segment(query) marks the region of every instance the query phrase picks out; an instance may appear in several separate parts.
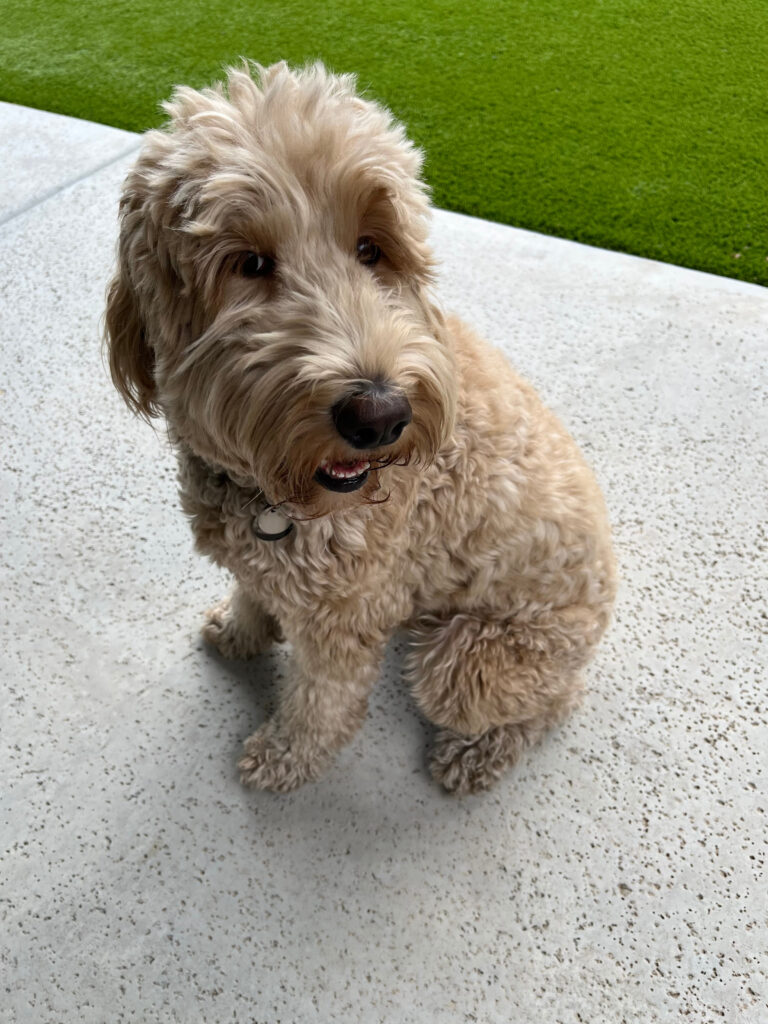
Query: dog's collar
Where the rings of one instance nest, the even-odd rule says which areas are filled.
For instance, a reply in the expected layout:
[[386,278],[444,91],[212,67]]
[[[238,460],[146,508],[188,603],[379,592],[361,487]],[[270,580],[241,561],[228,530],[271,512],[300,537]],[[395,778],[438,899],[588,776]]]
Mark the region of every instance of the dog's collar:
[[200,460],[218,484],[235,488],[244,499],[251,492],[241,507],[243,512],[248,512],[251,517],[251,530],[258,539],[271,542],[281,540],[293,531],[295,523],[276,506],[271,503],[261,488],[255,487],[249,482],[239,480],[226,470],[206,463]]

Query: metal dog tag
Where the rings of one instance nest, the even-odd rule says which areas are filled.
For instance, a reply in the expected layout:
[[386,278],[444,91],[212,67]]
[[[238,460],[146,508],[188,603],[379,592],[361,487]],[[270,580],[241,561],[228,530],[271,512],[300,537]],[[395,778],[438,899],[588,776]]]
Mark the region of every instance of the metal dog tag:
[[276,541],[286,536],[292,531],[294,524],[276,508],[266,507],[253,520],[252,527],[254,534],[260,539],[267,541]]

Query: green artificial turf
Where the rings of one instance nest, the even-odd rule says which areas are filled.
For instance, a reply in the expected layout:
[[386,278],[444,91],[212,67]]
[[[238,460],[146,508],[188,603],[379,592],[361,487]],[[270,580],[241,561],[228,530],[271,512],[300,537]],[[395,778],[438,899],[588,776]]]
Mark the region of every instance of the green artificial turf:
[[203,4],[185,0],[5,0],[0,38],[0,98],[137,130],[159,123],[158,103],[178,81],[200,86],[219,76],[222,66],[244,55],[267,63],[283,57],[294,63],[320,57],[335,70],[356,70],[362,86],[392,107],[427,153],[427,176],[439,206],[565,237],[768,285],[768,0],[475,0],[470,4],[447,0],[364,2],[321,0],[211,0]]

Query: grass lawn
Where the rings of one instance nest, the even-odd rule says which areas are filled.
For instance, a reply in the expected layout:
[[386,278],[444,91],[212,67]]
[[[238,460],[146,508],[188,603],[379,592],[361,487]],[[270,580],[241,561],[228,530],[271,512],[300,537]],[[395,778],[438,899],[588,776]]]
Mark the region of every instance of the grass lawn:
[[294,63],[320,57],[335,70],[354,70],[369,93],[387,102],[427,152],[427,176],[439,206],[535,230],[768,285],[768,0],[476,0],[472,4],[441,0],[367,2],[297,0],[173,0],[5,0],[0,38],[0,98],[139,131],[160,122],[158,104],[178,81],[200,86],[219,76],[221,67],[243,55],[268,63],[283,57]]

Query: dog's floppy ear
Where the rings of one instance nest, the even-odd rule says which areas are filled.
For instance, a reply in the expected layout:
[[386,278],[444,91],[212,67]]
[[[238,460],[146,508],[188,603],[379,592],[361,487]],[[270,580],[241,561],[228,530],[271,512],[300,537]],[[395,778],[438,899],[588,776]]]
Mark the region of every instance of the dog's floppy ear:
[[154,375],[154,354],[147,341],[138,298],[127,269],[124,249],[125,239],[121,238],[118,268],[108,290],[105,323],[105,337],[112,380],[130,408],[138,414],[147,418],[158,413]]

